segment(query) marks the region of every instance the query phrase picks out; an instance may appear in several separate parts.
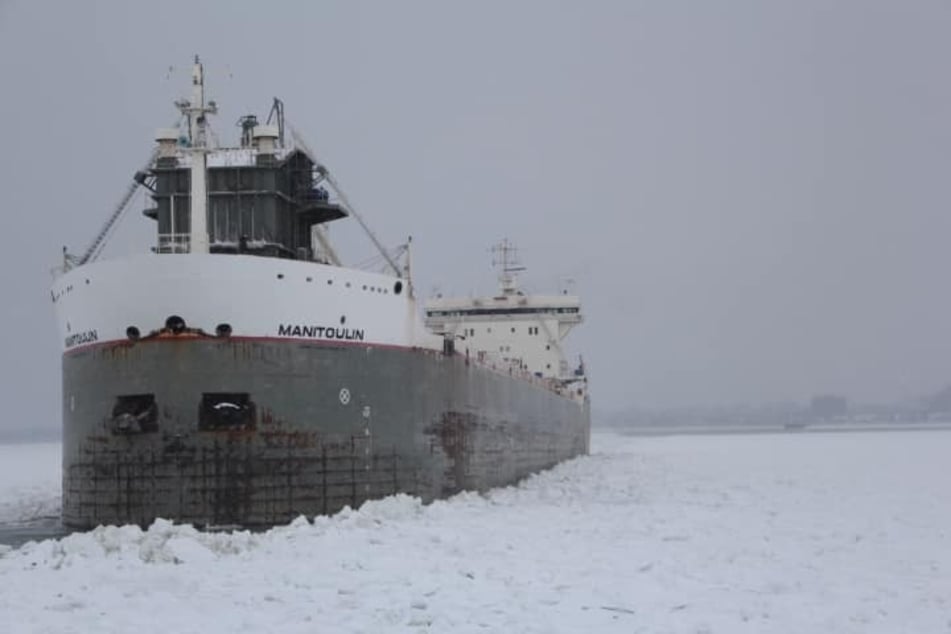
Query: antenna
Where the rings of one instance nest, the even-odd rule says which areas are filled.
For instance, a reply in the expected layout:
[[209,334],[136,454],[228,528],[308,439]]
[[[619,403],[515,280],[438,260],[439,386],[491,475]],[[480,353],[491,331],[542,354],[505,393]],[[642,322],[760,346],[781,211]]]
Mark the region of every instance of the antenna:
[[498,267],[500,271],[499,276],[500,289],[503,295],[513,294],[517,291],[516,274],[526,269],[518,260],[518,248],[506,238],[504,238],[490,249],[494,256],[492,263],[494,267]]
[[577,280],[573,277],[568,276],[561,279],[562,295],[575,294]]

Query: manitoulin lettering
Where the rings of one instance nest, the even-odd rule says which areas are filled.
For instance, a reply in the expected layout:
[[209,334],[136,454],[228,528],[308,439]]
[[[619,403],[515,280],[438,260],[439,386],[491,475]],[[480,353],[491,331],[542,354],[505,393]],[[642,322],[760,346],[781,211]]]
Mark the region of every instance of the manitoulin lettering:
[[96,330],[90,330],[73,334],[65,338],[65,347],[69,348],[84,344],[92,343],[98,341],[98,334]]
[[343,340],[364,341],[364,330],[353,328],[342,328],[331,326],[299,325],[287,324],[279,324],[278,331],[279,336],[306,338],[312,338]]

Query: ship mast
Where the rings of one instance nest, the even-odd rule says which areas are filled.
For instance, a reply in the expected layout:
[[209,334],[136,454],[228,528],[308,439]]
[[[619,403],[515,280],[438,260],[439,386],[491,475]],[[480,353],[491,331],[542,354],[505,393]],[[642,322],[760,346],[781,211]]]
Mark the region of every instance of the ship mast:
[[494,256],[493,265],[499,267],[499,278],[500,290],[502,295],[510,295],[515,293],[518,288],[516,280],[516,274],[526,269],[518,263],[517,248],[507,239],[503,239],[501,242],[493,246],[491,250]]
[[191,177],[189,251],[193,253],[209,253],[209,240],[207,226],[207,155],[210,150],[208,146],[207,114],[217,114],[217,104],[212,100],[205,106],[203,78],[203,67],[196,54],[192,74],[193,88],[191,101],[181,99],[175,103],[188,121],[189,143],[187,151],[191,154],[190,173]]

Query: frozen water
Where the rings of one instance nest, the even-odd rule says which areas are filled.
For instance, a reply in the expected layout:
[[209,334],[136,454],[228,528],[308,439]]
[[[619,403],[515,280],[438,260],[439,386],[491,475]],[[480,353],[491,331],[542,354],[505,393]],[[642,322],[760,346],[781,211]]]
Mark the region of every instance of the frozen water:
[[[951,632],[951,495],[945,464],[951,449],[951,432],[925,432],[649,437],[596,434],[593,455],[572,461],[520,484],[483,495],[469,493],[425,506],[409,496],[396,496],[327,518],[301,519],[266,533],[208,534],[160,520],[148,528],[110,527],[26,545],[0,555],[0,607],[5,631],[86,632],[404,632],[408,631],[457,632]],[[59,479],[57,445],[0,447],[0,518],[55,510]]]
[[16,523],[21,524],[35,522],[59,517],[60,507],[61,463],[60,447],[59,443],[20,444],[0,445],[0,524]]

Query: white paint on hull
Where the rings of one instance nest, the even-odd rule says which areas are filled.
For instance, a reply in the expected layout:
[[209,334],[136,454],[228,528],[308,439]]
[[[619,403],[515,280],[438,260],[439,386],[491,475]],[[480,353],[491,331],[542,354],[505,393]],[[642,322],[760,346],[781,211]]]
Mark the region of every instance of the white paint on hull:
[[438,349],[442,341],[426,330],[407,291],[407,282],[396,277],[310,262],[241,255],[200,254],[155,254],[98,262],[77,268],[56,279],[51,289],[63,351],[97,342],[126,339],[128,327],[135,326],[143,336],[163,327],[168,316],[182,316],[188,327],[214,334],[217,324],[230,324],[233,337],[282,337],[296,326],[317,340],[336,338],[325,336],[329,329],[359,331],[365,343]]

